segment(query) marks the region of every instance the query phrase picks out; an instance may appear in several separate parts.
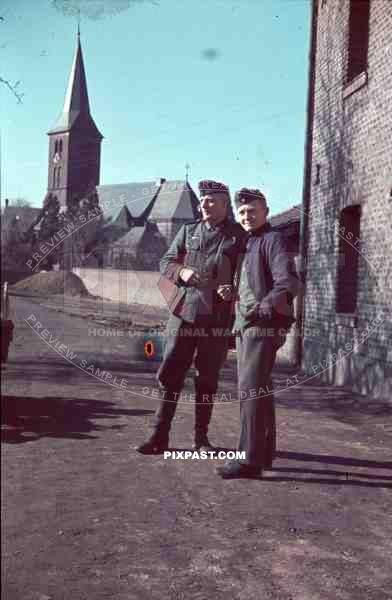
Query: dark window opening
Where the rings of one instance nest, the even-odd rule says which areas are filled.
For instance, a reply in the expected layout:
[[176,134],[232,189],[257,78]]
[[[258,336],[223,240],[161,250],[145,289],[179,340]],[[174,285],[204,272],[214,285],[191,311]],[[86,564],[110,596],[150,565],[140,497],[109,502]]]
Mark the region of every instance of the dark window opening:
[[337,278],[336,301],[336,312],[341,313],[355,313],[357,302],[358,280],[358,261],[360,249],[359,245],[360,233],[360,221],[361,207],[358,205],[348,207],[341,212],[339,232],[339,248]]
[[347,81],[349,82],[361,73],[367,69],[368,44],[369,38],[369,28],[370,0],[350,0],[349,31]]
[[60,138],[58,149],[58,151],[60,156],[62,155],[63,147],[63,142]]
[[56,187],[58,188],[60,187],[61,171],[61,167],[59,167],[61,166],[57,167],[57,183]]
[[315,182],[314,180],[315,185],[319,185],[320,183],[320,182],[321,164],[316,163],[316,169]]

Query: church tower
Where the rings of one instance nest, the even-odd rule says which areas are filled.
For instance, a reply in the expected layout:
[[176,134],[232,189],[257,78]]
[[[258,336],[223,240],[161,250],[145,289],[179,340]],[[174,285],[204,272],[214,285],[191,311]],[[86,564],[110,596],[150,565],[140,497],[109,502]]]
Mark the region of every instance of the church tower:
[[69,79],[63,110],[53,128],[49,132],[48,191],[56,195],[63,211],[66,207],[68,202],[76,196],[80,196],[95,186],[99,185],[100,169],[100,155],[102,136],[91,116],[87,89],[87,85],[80,40],[80,32],[78,31],[76,51]]

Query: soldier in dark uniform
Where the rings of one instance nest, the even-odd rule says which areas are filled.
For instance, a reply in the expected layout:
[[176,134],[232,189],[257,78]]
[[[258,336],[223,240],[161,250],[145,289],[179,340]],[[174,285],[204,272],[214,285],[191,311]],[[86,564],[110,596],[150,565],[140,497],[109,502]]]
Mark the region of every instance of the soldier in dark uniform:
[[212,449],[207,434],[213,406],[213,397],[217,389],[219,372],[225,358],[232,324],[232,301],[233,281],[237,260],[242,248],[244,231],[231,217],[231,211],[229,191],[226,185],[212,181],[199,182],[201,220],[182,226],[160,264],[161,273],[175,285],[175,292],[170,302],[171,315],[167,328],[167,342],[163,359],[157,375],[162,395],[162,399],[156,414],[156,427],[150,438],[136,449],[141,453],[152,454],[163,452],[168,446],[170,427],[186,374],[193,361],[197,372],[195,380],[195,431],[193,448],[198,449]]
[[260,477],[262,470],[271,468],[275,452],[275,413],[271,375],[277,351],[284,342],[287,331],[293,322],[293,299],[297,293],[298,281],[294,263],[286,248],[281,233],[274,231],[267,221],[268,209],[265,196],[258,190],[244,188],[235,194],[235,202],[240,223],[248,233],[245,253],[239,269],[239,284],[235,323],[240,407],[240,437],[237,450],[245,452],[245,459],[235,460],[228,460],[216,471],[224,478],[247,477]]

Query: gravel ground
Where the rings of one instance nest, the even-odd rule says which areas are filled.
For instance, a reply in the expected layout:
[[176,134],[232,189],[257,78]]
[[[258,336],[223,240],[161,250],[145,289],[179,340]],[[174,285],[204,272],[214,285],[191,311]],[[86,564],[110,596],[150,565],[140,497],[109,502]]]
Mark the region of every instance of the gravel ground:
[[[101,337],[89,334],[93,321],[28,298],[18,298],[15,303],[16,331],[8,362],[3,369],[2,483],[3,567],[2,588],[4,600],[201,600],[212,599],[337,600],[391,600],[392,518],[391,404],[372,402],[313,380],[285,389],[292,372],[276,371],[279,453],[273,469],[260,480],[222,481],[213,471],[219,460],[178,460],[141,456],[132,449],[147,436],[156,402],[143,392],[154,389],[157,363],[141,359],[140,340],[127,336]],[[236,401],[216,404],[211,429],[211,441],[223,448],[235,448],[240,410]],[[179,405],[170,442],[174,448],[189,449],[192,441],[193,403],[184,401]],[[235,394],[236,370],[233,355],[222,370],[221,392]],[[83,360],[126,382],[126,387],[110,384],[80,366]],[[38,320],[51,336],[43,340],[32,327]],[[153,311],[142,325],[159,322],[163,316]],[[185,391],[192,393],[192,380],[188,378]],[[66,348],[75,355],[66,359]]]

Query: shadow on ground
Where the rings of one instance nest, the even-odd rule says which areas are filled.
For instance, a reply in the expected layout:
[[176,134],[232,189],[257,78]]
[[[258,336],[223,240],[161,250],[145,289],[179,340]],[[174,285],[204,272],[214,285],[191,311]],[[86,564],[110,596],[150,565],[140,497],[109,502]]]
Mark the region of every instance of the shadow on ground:
[[98,425],[94,421],[98,419],[108,419],[133,416],[138,417],[153,414],[153,410],[139,409],[118,409],[114,403],[103,401],[50,397],[38,398],[32,397],[2,396],[2,417],[1,442],[14,444],[37,440],[43,437],[83,439],[92,439],[96,437],[93,433],[107,429],[122,429],[126,425]]
[[[297,370],[296,374],[292,371],[277,368],[273,373],[276,405],[286,409],[292,409],[321,414],[337,421],[358,427],[364,425],[367,421],[372,422],[378,418],[383,425],[383,434],[392,434],[392,401],[385,399],[370,399],[355,393],[347,387],[332,386],[322,382],[316,377],[307,379],[305,375]],[[295,383],[295,375],[298,376],[298,383]]]
[[[372,473],[354,470],[357,468],[392,470],[392,461],[377,461],[323,454],[322,455],[306,453],[286,451],[278,451],[276,457],[282,459],[303,462],[321,463],[325,465],[337,465],[342,466],[344,470],[331,469],[328,467],[324,469],[314,468],[309,468],[305,465],[292,467],[288,466],[278,467],[274,465],[273,471],[280,475],[271,477],[266,473],[263,479],[269,479],[278,482],[295,482],[325,484],[329,485],[334,484],[346,486],[355,486],[381,488],[392,488],[392,475],[386,475],[382,473]],[[352,468],[347,471],[347,467]]]
[[[332,477],[304,477],[282,476],[275,476],[263,475],[261,481],[272,481],[277,483],[284,482],[297,482],[303,484],[309,484],[309,483],[321,485],[336,485],[346,487],[359,487],[383,489],[392,489],[392,484],[382,480],[386,478],[380,478],[376,481],[366,481],[356,478],[357,474],[350,474],[350,477],[345,478],[346,474],[342,472],[340,478]],[[325,475],[329,474],[325,471]]]
[[[316,462],[330,464],[335,464],[344,466],[377,468],[382,469],[392,469],[392,461],[376,461],[329,455],[322,455],[298,452],[278,451],[277,453],[277,457],[299,461],[310,462]],[[332,473],[329,470],[328,473]]]
[[26,367],[31,367],[34,372],[49,374],[51,369],[58,369],[78,369],[81,359],[85,360],[85,368],[79,369],[88,373],[87,368],[91,365],[102,370],[113,372],[126,372],[133,373],[156,372],[158,368],[159,361],[153,358],[149,359],[141,357],[127,361],[123,360],[104,359],[97,359],[96,355],[85,353],[74,362],[65,360],[61,358],[51,358],[41,357],[38,359],[32,356],[27,358],[15,360],[10,359],[7,363],[5,367],[9,370],[25,369]]

